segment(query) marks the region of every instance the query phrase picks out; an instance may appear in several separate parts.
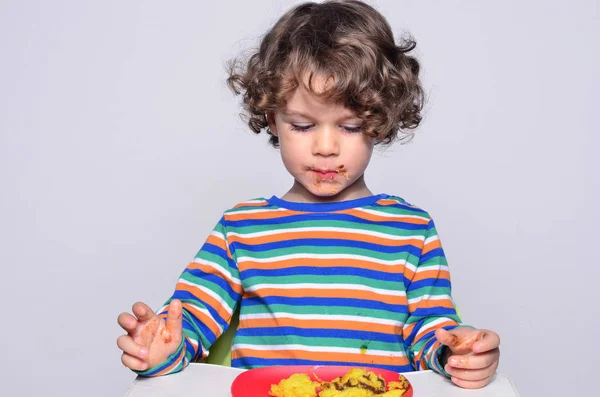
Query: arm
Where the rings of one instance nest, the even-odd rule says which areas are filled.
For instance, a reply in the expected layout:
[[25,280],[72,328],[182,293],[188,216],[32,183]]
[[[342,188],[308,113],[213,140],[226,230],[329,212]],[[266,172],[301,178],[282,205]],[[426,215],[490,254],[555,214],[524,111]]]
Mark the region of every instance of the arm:
[[442,360],[447,360],[448,355],[435,336],[435,330],[442,328],[448,330],[458,327],[460,323],[451,295],[451,282],[447,263],[433,220],[429,220],[425,231],[422,251],[416,267],[408,264],[405,273],[405,281],[408,303],[409,316],[403,328],[403,335],[407,352],[415,369],[431,369],[439,373],[446,374]]
[[180,277],[173,295],[158,312],[160,318],[167,318],[169,305],[174,299],[182,302],[182,319],[183,337],[178,349],[164,361],[145,371],[136,371],[139,375],[148,376],[157,376],[177,372],[184,368],[189,362],[207,357],[209,349],[219,336],[227,330],[233,314],[241,297],[242,289],[239,279],[239,271],[228,246],[224,220],[222,218],[194,259],[183,272]]

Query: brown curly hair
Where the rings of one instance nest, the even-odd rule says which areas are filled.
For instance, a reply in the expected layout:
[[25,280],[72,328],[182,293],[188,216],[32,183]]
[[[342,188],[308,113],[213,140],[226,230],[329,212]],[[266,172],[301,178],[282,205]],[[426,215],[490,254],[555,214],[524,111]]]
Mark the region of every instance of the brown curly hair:
[[[284,14],[263,38],[257,51],[245,62],[234,60],[229,63],[229,76],[226,83],[237,94],[243,94],[244,119],[256,134],[266,129],[272,145],[277,147],[279,142],[269,129],[267,116],[285,107],[286,101],[301,83],[316,95],[342,104],[353,111],[363,122],[362,132],[376,139],[377,143],[389,144],[401,134],[403,138],[413,138],[411,130],[420,125],[424,94],[419,78],[419,61],[407,54],[416,47],[415,41],[409,37],[396,44],[390,25],[382,15],[372,7],[358,0],[340,1],[330,0],[322,3],[308,2],[298,5]],[[322,76],[334,82],[326,91],[316,92],[312,84],[313,76]]]

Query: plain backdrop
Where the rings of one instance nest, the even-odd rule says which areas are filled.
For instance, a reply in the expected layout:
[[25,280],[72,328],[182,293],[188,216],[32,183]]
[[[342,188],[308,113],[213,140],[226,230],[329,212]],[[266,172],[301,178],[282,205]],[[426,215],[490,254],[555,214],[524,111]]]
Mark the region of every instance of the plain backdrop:
[[[116,340],[121,333],[115,318],[139,299],[157,308],[170,296],[180,272],[194,256],[223,211],[245,199],[284,193],[292,182],[264,135],[254,135],[239,118],[239,100],[225,86],[227,60],[256,46],[258,39],[294,1],[60,1],[0,0],[0,298],[4,305],[0,329],[2,395],[122,396],[135,376],[121,365]],[[510,377],[524,396],[596,395],[599,359],[598,260],[599,182],[598,139],[600,18],[598,1],[382,1],[370,1],[388,18],[397,36],[409,31],[416,39],[428,98],[424,120],[412,143],[377,151],[366,177],[372,191],[399,195],[429,211],[435,219],[451,266],[454,295],[467,323],[497,331],[503,340],[500,371]]]

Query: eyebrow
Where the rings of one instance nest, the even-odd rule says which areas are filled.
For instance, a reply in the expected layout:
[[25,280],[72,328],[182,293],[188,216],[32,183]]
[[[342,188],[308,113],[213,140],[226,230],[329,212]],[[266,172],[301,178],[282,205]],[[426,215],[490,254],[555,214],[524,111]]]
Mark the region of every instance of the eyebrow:
[[[287,111],[283,111],[283,114],[287,116],[298,116],[310,119],[314,118],[309,115],[301,112],[300,111],[290,110],[285,110]],[[343,114],[340,118],[340,120],[345,119],[359,119],[361,118],[351,113],[346,113],[348,114]]]

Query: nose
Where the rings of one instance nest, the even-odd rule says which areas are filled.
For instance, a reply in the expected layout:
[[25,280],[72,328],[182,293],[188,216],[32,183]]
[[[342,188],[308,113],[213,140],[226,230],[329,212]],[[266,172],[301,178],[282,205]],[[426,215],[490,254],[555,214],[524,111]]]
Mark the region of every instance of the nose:
[[339,155],[339,139],[338,132],[335,127],[323,126],[317,130],[313,136],[314,137],[312,145],[312,154],[316,156],[318,155],[326,157]]

